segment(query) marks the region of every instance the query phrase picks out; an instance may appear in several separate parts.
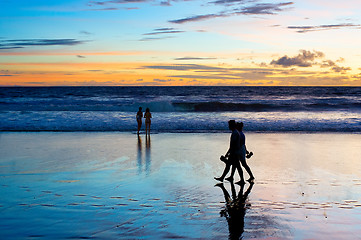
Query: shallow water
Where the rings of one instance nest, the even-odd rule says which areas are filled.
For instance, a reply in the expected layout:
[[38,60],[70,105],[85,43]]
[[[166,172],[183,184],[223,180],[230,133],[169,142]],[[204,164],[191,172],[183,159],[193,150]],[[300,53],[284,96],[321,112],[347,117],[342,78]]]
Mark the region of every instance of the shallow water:
[[[250,238],[303,239],[357,239],[361,234],[361,162],[361,134],[270,134],[246,133],[248,149],[254,151],[254,155],[248,162],[256,177],[254,185],[246,184],[243,189],[226,181],[223,186],[215,186],[216,182],[212,177],[220,175],[224,165],[218,160],[220,155],[226,153],[230,134],[217,133],[191,134],[155,134],[148,138],[128,133],[0,133],[0,239],[34,238],[61,239],[97,238],[104,239],[167,239],[171,238],[202,239]],[[226,200],[224,193],[228,193],[230,198]],[[235,192],[232,197],[232,186]]]

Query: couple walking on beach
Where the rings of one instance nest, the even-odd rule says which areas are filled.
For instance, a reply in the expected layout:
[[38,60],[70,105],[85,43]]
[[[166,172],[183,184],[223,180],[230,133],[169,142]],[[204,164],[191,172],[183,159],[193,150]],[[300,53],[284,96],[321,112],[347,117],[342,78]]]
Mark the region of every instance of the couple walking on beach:
[[242,170],[240,162],[250,176],[250,177],[247,181],[252,182],[254,178],[253,174],[246,161],[246,153],[248,159],[252,154],[247,151],[245,143],[245,136],[243,132],[242,133],[243,127],[243,123],[241,122],[236,123],[235,119],[228,121],[229,128],[232,132],[230,139],[230,146],[225,156],[221,156],[221,160],[226,164],[224,171],[220,177],[215,177],[215,179],[222,182],[232,166],[231,175],[225,179],[233,183],[233,178],[236,168],[239,174],[240,178],[239,184],[243,184],[245,183]]
[[[146,110],[144,114],[146,128],[145,129],[146,134],[150,134],[150,128],[152,115],[151,114],[149,108],[146,108]],[[139,107],[139,111],[137,112],[136,119],[138,124],[138,128],[137,133],[139,136],[139,132],[141,128],[142,124],[142,120],[143,116],[142,107]]]

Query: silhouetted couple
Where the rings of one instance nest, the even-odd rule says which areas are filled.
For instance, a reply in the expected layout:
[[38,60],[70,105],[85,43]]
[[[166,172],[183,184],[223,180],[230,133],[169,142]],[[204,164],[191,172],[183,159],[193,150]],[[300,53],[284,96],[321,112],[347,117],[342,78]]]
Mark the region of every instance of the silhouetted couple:
[[[146,108],[146,112],[144,114],[146,128],[145,129],[146,134],[150,134],[150,128],[152,115],[151,114],[149,108]],[[137,113],[136,118],[138,125],[137,133],[139,136],[139,132],[141,128],[142,124],[143,113],[142,112],[142,107],[139,107],[139,111]]]
[[221,156],[221,159],[226,165],[222,175],[219,178],[215,177],[216,180],[221,181],[225,180],[224,179],[232,166],[231,175],[225,179],[233,183],[233,178],[236,168],[239,174],[240,178],[239,184],[243,184],[245,183],[242,170],[240,162],[248,173],[250,177],[247,181],[253,181],[254,177],[249,167],[246,162],[246,154],[248,154],[245,143],[245,136],[243,132],[243,122],[237,123],[236,124],[235,120],[231,120],[228,122],[229,128],[232,132],[230,139],[230,146],[225,156]]

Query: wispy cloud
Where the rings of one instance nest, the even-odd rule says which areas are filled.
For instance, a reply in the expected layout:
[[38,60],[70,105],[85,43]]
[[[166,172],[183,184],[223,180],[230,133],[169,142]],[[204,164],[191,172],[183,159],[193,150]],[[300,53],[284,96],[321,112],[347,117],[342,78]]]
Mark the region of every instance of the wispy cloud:
[[138,3],[149,2],[149,0],[113,0],[109,1],[91,1],[90,0],[89,5],[101,5],[101,6],[109,4],[123,4],[134,3]]
[[228,6],[236,4],[242,4],[253,1],[251,0],[246,1],[248,0],[218,0],[216,1],[208,2],[210,3],[218,5],[224,5]]
[[164,37],[149,37],[140,39],[139,41],[148,41],[159,40],[172,38],[174,37],[168,36]]
[[[237,15],[272,15],[287,9],[283,7],[285,7],[294,4],[293,2],[273,3],[260,3],[256,4],[252,3],[254,5],[244,6],[240,8],[235,8],[217,13],[206,14],[202,15],[197,15],[179,19],[171,20],[168,22],[179,24],[210,19],[222,17],[227,17]],[[228,1],[222,0],[224,1],[220,1],[210,2],[212,3],[225,5],[226,7],[235,4],[244,4],[249,2],[247,1],[242,1],[232,0]]]
[[327,25],[309,26],[288,26],[288,29],[293,29],[298,30],[295,32],[301,33],[305,33],[313,31],[319,31],[336,29],[347,28],[360,28],[361,26],[360,24],[344,23],[342,24],[331,24]]
[[215,70],[219,71],[224,69],[223,68],[210,66],[194,64],[175,64],[173,65],[154,65],[144,66],[141,68],[148,69],[152,69],[171,70],[184,71],[195,70]]
[[176,58],[173,60],[213,60],[218,58],[204,57],[182,57],[180,58]]
[[119,8],[110,7],[108,8],[91,9],[87,11],[112,11],[119,10]]
[[182,33],[185,31],[178,30],[174,28],[159,28],[157,29],[152,30],[154,31],[147,33],[142,34],[145,35],[152,35],[169,34],[173,34]]
[[61,45],[70,46],[82,44],[86,42],[87,41],[83,41],[74,39],[16,39],[14,40],[0,40],[0,50],[3,49],[13,49],[29,47],[34,46],[57,46]]
[[209,19],[221,17],[225,17],[231,15],[229,14],[207,14],[203,15],[197,15],[189,17],[173,20],[168,21],[171,23],[182,24],[182,23],[198,21]]

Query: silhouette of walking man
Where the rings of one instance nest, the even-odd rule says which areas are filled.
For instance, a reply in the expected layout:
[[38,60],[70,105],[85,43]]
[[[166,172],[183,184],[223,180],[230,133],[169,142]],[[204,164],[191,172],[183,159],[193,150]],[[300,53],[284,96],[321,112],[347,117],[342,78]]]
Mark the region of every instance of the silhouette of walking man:
[[215,177],[215,179],[222,182],[229,171],[231,166],[232,166],[232,175],[225,179],[232,182],[233,180],[233,176],[235,169],[237,169],[241,179],[242,180],[239,181],[244,183],[243,177],[243,173],[240,164],[239,160],[240,154],[240,135],[237,129],[236,128],[236,124],[235,120],[232,120],[228,121],[229,128],[232,132],[230,139],[230,146],[225,156],[229,160],[225,161],[226,165],[222,175],[219,178]]

